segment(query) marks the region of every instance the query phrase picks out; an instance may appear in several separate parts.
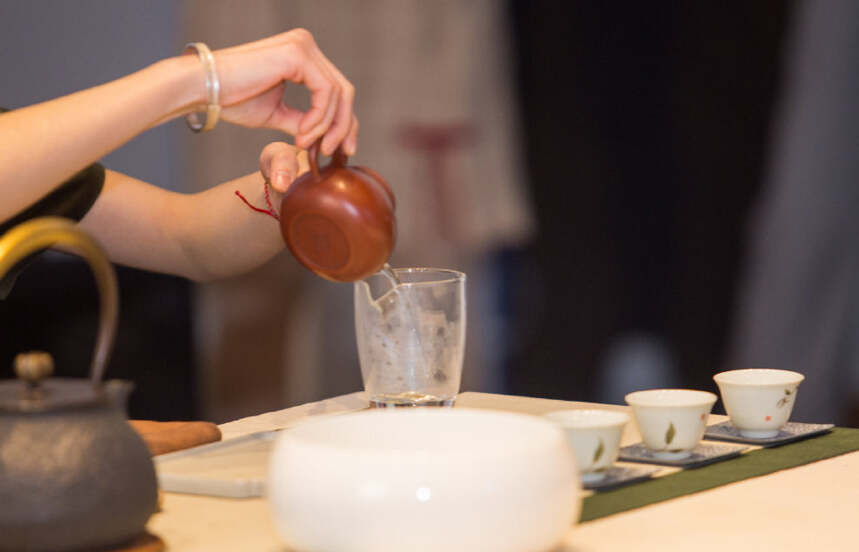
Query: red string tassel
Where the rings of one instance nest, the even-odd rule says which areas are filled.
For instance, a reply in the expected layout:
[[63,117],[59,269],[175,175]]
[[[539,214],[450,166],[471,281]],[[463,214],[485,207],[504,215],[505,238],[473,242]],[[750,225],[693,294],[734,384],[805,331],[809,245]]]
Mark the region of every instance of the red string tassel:
[[268,209],[262,209],[253,205],[242,195],[240,191],[236,190],[235,193],[248,207],[257,212],[269,215],[270,216],[279,221],[280,219],[279,215],[273,206],[270,197],[268,182],[266,181],[264,185],[265,187],[265,198]]

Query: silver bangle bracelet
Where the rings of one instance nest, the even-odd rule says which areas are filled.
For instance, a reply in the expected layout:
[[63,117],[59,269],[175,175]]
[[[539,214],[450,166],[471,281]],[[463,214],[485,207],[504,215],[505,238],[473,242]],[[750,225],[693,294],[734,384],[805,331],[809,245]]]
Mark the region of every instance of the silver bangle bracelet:
[[219,99],[220,85],[215,66],[214,56],[206,44],[199,42],[185,44],[184,54],[196,52],[204,68],[206,80],[207,105],[205,109],[199,111],[205,113],[205,120],[201,122],[199,112],[191,112],[185,117],[188,127],[195,132],[204,132],[212,130],[218,122],[220,111]]

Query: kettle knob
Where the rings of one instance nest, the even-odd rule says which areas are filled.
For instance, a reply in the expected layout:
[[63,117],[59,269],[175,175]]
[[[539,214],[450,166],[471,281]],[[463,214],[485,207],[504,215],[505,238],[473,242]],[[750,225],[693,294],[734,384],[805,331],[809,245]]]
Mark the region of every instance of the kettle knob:
[[23,380],[31,387],[35,387],[39,385],[42,380],[51,376],[54,369],[54,363],[50,354],[46,352],[36,351],[30,351],[16,355],[14,362],[15,371],[19,379]]

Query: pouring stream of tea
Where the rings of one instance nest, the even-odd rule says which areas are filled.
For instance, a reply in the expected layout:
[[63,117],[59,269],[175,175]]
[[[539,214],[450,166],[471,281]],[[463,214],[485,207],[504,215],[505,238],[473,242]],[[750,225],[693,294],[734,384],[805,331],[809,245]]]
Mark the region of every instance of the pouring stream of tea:
[[390,281],[395,288],[401,286],[402,282],[393,269],[390,264],[386,262],[383,266],[381,271]]

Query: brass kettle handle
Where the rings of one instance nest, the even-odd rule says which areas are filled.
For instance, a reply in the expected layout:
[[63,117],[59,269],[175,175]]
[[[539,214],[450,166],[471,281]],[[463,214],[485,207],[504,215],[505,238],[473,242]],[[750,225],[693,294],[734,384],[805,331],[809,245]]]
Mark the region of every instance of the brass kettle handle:
[[70,220],[58,217],[41,217],[23,223],[6,232],[0,239],[0,279],[18,263],[32,254],[47,248],[54,248],[81,256],[87,261],[94,274],[100,298],[100,323],[90,371],[90,376],[94,385],[100,385],[104,371],[112,350],[117,326],[118,310],[118,294],[115,272],[104,251],[89,235],[81,230]]

